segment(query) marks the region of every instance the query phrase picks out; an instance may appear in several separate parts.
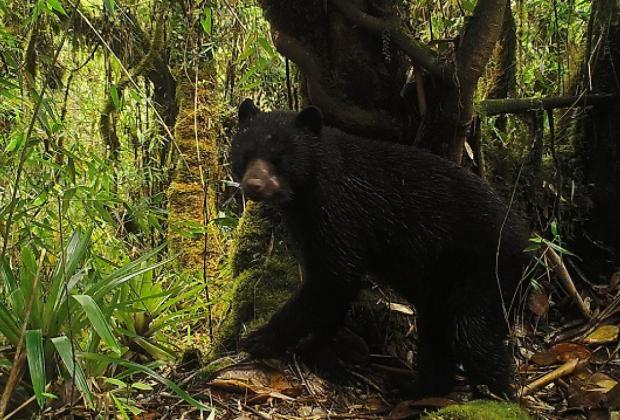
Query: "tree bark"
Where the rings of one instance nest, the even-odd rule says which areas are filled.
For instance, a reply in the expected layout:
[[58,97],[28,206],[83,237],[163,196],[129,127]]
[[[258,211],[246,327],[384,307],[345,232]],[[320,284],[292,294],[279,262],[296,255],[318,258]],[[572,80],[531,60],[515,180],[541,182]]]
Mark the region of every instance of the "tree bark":
[[[590,263],[599,274],[602,270],[611,269],[620,265],[620,194],[620,121],[617,117],[620,113],[620,105],[617,101],[604,106],[587,109],[581,123],[578,124],[575,139],[575,146],[584,185],[588,186],[587,194],[591,201],[590,211],[585,215],[580,238],[578,243],[582,259]],[[578,94],[582,91],[604,94],[620,94],[620,77],[618,73],[620,66],[620,0],[595,0],[592,4],[591,20],[589,25],[588,44],[583,66],[581,82]]]
[[394,6],[377,6],[377,2],[362,0],[302,1],[260,0],[267,19],[271,22],[274,41],[279,51],[297,64],[306,78],[309,102],[322,108],[328,123],[353,133],[411,144],[424,116],[415,97],[415,89],[403,89],[409,60],[427,72],[428,78],[417,78],[418,83],[428,83],[424,90],[428,91],[432,102],[428,104],[428,124],[424,124],[420,145],[444,155],[460,164],[467,130],[473,118],[473,101],[477,83],[490,57],[501,32],[507,0],[479,0],[460,37],[460,41],[452,57],[442,57],[417,41],[403,30],[398,11]]

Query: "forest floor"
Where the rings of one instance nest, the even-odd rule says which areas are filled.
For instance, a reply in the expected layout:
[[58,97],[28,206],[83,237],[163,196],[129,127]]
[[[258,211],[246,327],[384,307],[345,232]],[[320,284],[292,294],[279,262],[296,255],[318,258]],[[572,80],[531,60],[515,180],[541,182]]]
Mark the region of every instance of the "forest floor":
[[[189,351],[179,363],[163,367],[159,372],[165,378],[173,381],[190,395],[216,410],[210,413],[200,411],[160,382],[145,377],[140,380],[153,388],[131,398],[133,406],[143,412],[133,418],[152,419],[391,419],[418,418],[428,412],[467,402],[472,396],[462,376],[454,392],[446,396],[408,401],[399,391],[402,384],[410,383],[416,376],[411,367],[416,330],[412,327],[413,340],[398,350],[388,346],[384,354],[370,354],[365,345],[357,345],[350,338],[344,345],[364,363],[347,362],[337,382],[319,377],[293,356],[287,360],[253,360],[244,354],[234,353],[203,365],[199,351]],[[577,288],[581,304],[569,288],[551,278],[533,293],[513,334],[518,402],[533,418],[550,419],[620,420],[620,343],[618,339],[620,319],[620,271],[596,284],[580,281]],[[85,418],[93,417],[87,410],[80,410],[79,404],[69,408],[65,405],[40,413],[45,417],[57,418],[70,413]],[[415,327],[414,310],[405,304],[393,302],[386,306]],[[436,416],[432,419],[504,419],[508,417],[492,413],[488,416]],[[589,314],[578,309],[583,303]]]
[[[574,297],[557,285],[547,284],[550,293],[541,289],[533,294],[526,310],[528,320],[514,329],[516,376],[521,404],[533,418],[556,419],[620,419],[620,366],[618,332],[620,317],[620,273],[615,273],[605,284],[580,284],[579,294],[591,310],[589,319],[577,310]],[[256,361],[239,354],[234,354],[200,369],[198,357],[191,358],[169,370],[167,376],[181,385],[193,396],[211,402],[217,411],[216,419],[342,419],[415,418],[427,411],[465,402],[471,397],[462,377],[457,390],[448,396],[404,402],[397,390],[397,383],[411,380],[415,375],[406,362],[390,355],[369,354],[365,364],[346,364],[347,379],[334,383],[316,376],[294,358],[287,361]],[[140,407],[145,410],[144,418],[200,418],[199,412],[163,387],[140,400]]]

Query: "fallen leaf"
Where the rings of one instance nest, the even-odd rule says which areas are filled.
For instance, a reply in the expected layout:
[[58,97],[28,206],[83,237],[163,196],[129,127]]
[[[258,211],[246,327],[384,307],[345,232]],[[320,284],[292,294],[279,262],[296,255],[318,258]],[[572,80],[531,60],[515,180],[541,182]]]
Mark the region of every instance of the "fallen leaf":
[[571,343],[565,342],[554,345],[550,350],[550,352],[555,353],[560,361],[565,362],[575,359],[578,359],[582,361],[588,360],[591,356],[591,351],[582,345],[575,343]]
[[609,376],[601,372],[597,372],[592,374],[588,381],[590,385],[593,385],[597,387],[596,389],[591,389],[594,390],[602,392],[607,393],[613,389],[618,383],[618,382]]
[[613,342],[618,339],[619,328],[615,325],[602,325],[597,328],[590,334],[584,339],[584,343],[589,344],[603,344]]
[[549,306],[549,299],[547,295],[544,290],[537,290],[536,292],[532,293],[529,299],[528,306],[531,311],[537,316],[540,317],[544,315],[548,312]]
[[410,306],[404,304],[389,302],[388,307],[390,310],[402,313],[406,315],[412,315],[415,313],[414,312]]
[[620,283],[620,271],[615,271],[610,277],[610,285],[613,287],[617,287]]
[[222,389],[226,391],[240,393],[250,392],[256,394],[268,392],[265,388],[259,385],[250,383],[250,382],[245,380],[227,379],[215,379],[207,383],[209,386]]
[[558,354],[548,350],[544,350],[546,351],[541,351],[534,354],[531,358],[532,362],[533,362],[537,365],[542,366],[548,366],[558,362]]
[[456,401],[447,398],[437,397],[430,397],[428,398],[424,398],[416,400],[411,402],[411,406],[415,407],[426,408],[443,408],[452,405],[456,404]]
[[615,385],[610,391],[608,391],[606,395],[608,403],[609,403],[609,407],[616,410],[620,409],[620,384]]

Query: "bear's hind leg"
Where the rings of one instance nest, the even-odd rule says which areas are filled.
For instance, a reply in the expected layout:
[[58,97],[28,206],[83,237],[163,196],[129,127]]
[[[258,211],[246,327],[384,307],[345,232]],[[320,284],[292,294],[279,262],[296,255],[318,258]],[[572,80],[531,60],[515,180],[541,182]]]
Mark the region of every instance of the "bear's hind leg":
[[456,366],[456,359],[454,351],[454,341],[455,323],[453,319],[440,308],[427,306],[418,309],[417,325],[418,329],[418,337],[417,368],[419,375],[416,386],[416,393],[420,396],[441,396],[450,392],[455,384]]
[[483,309],[458,318],[456,330],[456,349],[463,364],[467,378],[473,389],[474,394],[479,393],[478,387],[482,385],[487,386],[490,392],[500,397],[514,399],[514,391],[512,387],[513,377],[513,360],[507,340],[507,325],[500,310],[493,311],[488,308],[495,305],[490,305]]

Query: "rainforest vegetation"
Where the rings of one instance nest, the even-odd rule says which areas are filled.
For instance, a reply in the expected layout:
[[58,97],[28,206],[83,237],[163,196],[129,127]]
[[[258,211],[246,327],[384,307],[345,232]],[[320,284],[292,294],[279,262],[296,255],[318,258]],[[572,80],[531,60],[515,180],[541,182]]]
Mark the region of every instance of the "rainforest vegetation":
[[[620,416],[620,343],[620,102],[620,0],[0,0],[0,418],[386,418],[561,418],[606,419]],[[534,261],[528,273],[528,294],[511,324],[517,403],[473,401],[465,383],[454,393],[418,400],[406,399],[399,385],[416,377],[416,310],[393,291],[372,282],[355,304],[334,344],[345,380],[319,375],[294,356],[262,362],[238,350],[239,339],[266,321],[301,282],[295,248],[274,208],[245,200],[231,173],[229,149],[237,124],[237,107],[247,97],[264,110],[300,110],[311,104],[321,108],[325,123],[352,134],[427,149],[485,180],[528,224]]]

